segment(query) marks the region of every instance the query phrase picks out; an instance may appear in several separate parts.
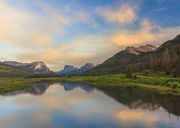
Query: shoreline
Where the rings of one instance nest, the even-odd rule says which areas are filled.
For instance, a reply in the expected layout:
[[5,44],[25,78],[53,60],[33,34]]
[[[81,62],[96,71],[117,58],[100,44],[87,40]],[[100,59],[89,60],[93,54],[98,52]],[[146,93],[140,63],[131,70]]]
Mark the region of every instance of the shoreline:
[[152,90],[157,91],[160,93],[165,94],[176,95],[180,95],[180,78],[160,77],[151,77],[141,76],[137,76],[137,78],[126,78],[125,75],[119,74],[115,75],[95,76],[66,76],[60,77],[40,78],[1,78],[0,81],[0,94],[26,89],[30,88],[30,84],[36,82],[46,81],[49,82],[72,82],[89,84],[93,86],[94,87],[104,87],[102,86],[111,87],[113,86],[116,87],[130,86],[135,87],[144,88]]

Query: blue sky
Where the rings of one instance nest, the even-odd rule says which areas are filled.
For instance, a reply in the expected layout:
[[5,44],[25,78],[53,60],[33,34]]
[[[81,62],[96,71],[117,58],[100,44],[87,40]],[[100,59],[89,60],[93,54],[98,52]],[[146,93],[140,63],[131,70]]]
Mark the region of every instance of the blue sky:
[[43,60],[53,70],[61,70],[65,64],[71,64],[76,66],[80,66],[88,62],[91,62],[97,64],[102,62],[120,50],[130,45],[135,46],[150,43],[158,45],[169,39],[173,38],[180,33],[180,0],[33,0],[29,1],[23,0],[0,0],[0,60],[14,60],[24,62],[29,62]]

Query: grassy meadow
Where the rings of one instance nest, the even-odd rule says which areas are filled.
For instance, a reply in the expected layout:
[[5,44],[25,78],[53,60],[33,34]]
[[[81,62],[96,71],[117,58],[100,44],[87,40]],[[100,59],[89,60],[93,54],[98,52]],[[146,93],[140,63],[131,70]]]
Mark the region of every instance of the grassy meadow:
[[122,74],[116,74],[118,75],[114,75],[94,76],[65,76],[59,77],[39,78],[1,78],[0,81],[0,94],[12,91],[20,90],[28,88],[30,88],[30,83],[42,81],[58,82],[62,81],[67,82],[71,82],[86,83],[91,85],[95,87],[98,86],[128,86],[141,87],[158,91],[161,93],[171,94],[176,95],[180,95],[180,78],[160,77],[156,77],[138,76],[129,78]]

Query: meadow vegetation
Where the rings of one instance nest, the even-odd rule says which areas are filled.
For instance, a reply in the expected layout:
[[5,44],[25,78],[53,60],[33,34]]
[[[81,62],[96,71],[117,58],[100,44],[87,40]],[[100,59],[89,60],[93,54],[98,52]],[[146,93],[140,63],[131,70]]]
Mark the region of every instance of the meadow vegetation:
[[6,92],[18,90],[28,88],[30,88],[30,83],[39,81],[58,82],[62,81],[67,82],[71,82],[86,83],[96,87],[103,86],[129,86],[140,87],[157,90],[163,93],[175,94],[180,95],[180,78],[160,77],[152,77],[142,76],[136,75],[131,77],[127,77],[127,75],[121,74],[115,74],[117,75],[112,75],[92,76],[69,76],[57,77],[37,78],[1,78],[0,81],[0,93],[4,93]]

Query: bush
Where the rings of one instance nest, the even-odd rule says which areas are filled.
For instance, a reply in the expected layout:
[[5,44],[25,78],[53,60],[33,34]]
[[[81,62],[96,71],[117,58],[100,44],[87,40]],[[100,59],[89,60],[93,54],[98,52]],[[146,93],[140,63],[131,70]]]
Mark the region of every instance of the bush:
[[126,72],[126,78],[132,78],[132,73],[128,72],[127,74]]
[[180,88],[180,83],[176,82],[170,82],[170,80],[167,84],[167,86],[174,88]]
[[136,73],[134,76],[133,74],[133,78],[136,79],[137,77]]

